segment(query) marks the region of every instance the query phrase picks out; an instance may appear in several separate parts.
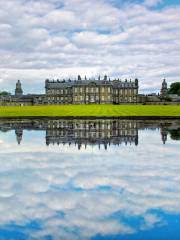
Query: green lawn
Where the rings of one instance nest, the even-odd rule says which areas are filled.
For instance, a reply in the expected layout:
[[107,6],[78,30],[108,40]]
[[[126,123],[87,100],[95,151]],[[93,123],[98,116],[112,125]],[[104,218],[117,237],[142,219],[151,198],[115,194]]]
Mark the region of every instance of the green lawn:
[[180,106],[159,105],[154,106],[150,105],[62,105],[58,106],[44,106],[10,107],[0,107],[0,117],[13,117],[44,116],[50,117],[53,116],[57,116],[61,117],[72,116],[76,117],[85,116],[109,117],[134,116],[138,117],[145,116],[176,116],[180,117]]

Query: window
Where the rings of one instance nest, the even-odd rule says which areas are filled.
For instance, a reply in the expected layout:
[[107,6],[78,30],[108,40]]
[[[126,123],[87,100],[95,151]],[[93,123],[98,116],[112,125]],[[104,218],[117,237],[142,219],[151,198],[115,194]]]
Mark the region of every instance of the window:
[[108,88],[108,92],[109,94],[111,90],[109,86]]

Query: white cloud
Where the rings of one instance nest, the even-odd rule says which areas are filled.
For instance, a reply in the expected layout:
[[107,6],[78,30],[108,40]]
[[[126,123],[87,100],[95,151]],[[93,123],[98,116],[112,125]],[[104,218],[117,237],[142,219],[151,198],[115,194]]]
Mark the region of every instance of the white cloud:
[[[112,146],[106,151],[90,147],[83,151],[79,151],[76,146],[53,146],[45,147],[44,142],[44,133],[25,132],[23,137],[24,139],[21,146],[16,145],[14,137],[14,132],[9,132],[5,134],[1,133],[0,160],[1,165],[0,174],[0,223],[1,227],[6,226],[12,222],[19,225],[25,225],[33,220],[37,220],[42,224],[42,228],[29,232],[28,228],[24,228],[25,233],[35,239],[49,235],[55,238],[76,239],[84,239],[92,237],[98,234],[104,235],[113,234],[132,234],[136,232],[140,229],[143,231],[165,224],[165,216],[160,212],[165,212],[172,215],[180,213],[180,208],[179,204],[180,198],[179,173],[180,169],[179,154],[179,148],[180,142],[168,139],[168,144],[164,146],[161,142],[159,130],[154,131],[140,131],[139,138],[140,143],[138,147],[121,145],[117,147]],[[123,216],[140,218],[142,220],[137,227],[130,222],[123,221]],[[118,212],[122,214],[120,218],[111,217]]]
[[[180,7],[167,6],[161,10],[149,8],[145,6],[153,6],[159,2],[150,0],[140,4],[127,3],[117,6],[110,1],[81,0],[55,1],[36,1],[10,0],[5,2],[0,0],[0,73],[3,80],[0,84],[1,89],[12,88],[12,84],[19,78],[23,81],[26,88],[30,91],[35,88],[39,91],[42,86],[42,76],[47,79],[56,76],[66,78],[80,74],[91,76],[108,73],[108,75],[123,78],[125,77],[130,78],[139,77],[141,89],[151,88],[159,90],[162,78],[167,77],[168,82],[179,81],[180,57],[179,53],[180,47],[179,41],[180,35],[179,27],[180,17]],[[30,88],[28,83],[29,79],[33,79],[33,86]]]
[[144,2],[146,6],[151,6],[149,7],[153,6],[157,6],[156,5],[163,2],[163,0],[145,0]]

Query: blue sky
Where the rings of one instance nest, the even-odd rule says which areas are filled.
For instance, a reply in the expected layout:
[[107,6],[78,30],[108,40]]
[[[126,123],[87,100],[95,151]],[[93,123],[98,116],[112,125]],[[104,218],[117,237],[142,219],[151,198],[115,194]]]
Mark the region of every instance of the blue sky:
[[0,0],[0,91],[5,89],[13,91],[15,83],[19,79],[22,81],[25,92],[44,92],[44,80],[47,78],[53,79],[72,78],[76,78],[78,74],[94,77],[107,74],[110,77],[126,78],[130,79],[139,78],[140,82],[140,92],[151,92],[158,91],[161,85],[162,79],[166,78],[169,84],[174,81],[179,81],[180,77],[180,1],[160,0],[123,1],[113,0],[49,0],[45,1],[41,0]]
[[178,226],[180,217],[180,197],[179,174],[180,168],[179,153],[180,141],[174,141],[168,136],[167,144],[163,145],[159,129],[153,130],[139,130],[139,142],[138,146],[123,143],[117,147],[112,145],[105,151],[103,147],[99,150],[98,146],[83,148],[79,151],[76,145],[52,145],[45,147],[45,133],[36,131],[24,131],[22,145],[17,145],[14,131],[0,132],[0,162],[1,166],[0,173],[0,239],[47,239],[46,236],[50,236],[54,239],[90,239],[97,235],[102,236],[106,239],[124,239],[152,239],[156,236],[160,239],[179,239],[180,234]]

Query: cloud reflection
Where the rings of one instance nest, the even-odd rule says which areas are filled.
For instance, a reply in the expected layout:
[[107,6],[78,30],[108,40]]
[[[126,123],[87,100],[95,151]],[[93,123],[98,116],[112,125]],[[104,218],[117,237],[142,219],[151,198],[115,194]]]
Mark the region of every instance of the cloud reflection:
[[[4,231],[11,232],[11,239],[19,239],[15,234],[15,230],[22,234],[22,239],[48,239],[48,235],[53,239],[88,239],[99,235],[103,236],[116,235],[131,235],[161,226],[169,226],[165,214],[180,216],[180,178],[179,173],[180,169],[179,154],[180,141],[172,141],[169,137],[166,145],[162,144],[159,131],[141,130],[139,134],[140,145],[136,146],[124,145],[120,147],[112,145],[106,150],[90,146],[85,150],[79,150],[74,146],[52,146],[46,147],[42,142],[44,135],[31,132],[25,133],[25,140],[22,146],[16,146],[12,132],[0,134],[0,228],[0,234]],[[137,219],[136,223],[130,220],[133,219]]]

